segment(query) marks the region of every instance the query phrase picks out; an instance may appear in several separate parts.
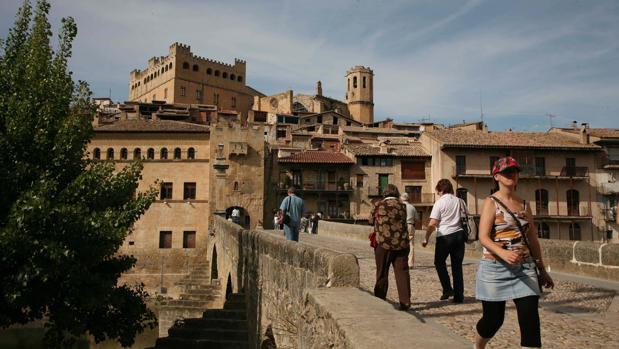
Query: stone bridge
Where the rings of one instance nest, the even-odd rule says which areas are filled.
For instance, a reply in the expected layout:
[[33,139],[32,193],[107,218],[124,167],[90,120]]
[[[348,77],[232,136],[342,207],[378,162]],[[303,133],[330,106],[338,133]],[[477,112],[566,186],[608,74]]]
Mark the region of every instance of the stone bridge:
[[[396,311],[397,296],[392,276],[387,303],[372,296],[375,271],[373,252],[367,244],[368,227],[321,221],[318,235],[301,234],[300,243],[285,241],[281,232],[245,230],[219,217],[214,217],[207,255],[210,276],[218,277],[222,294],[240,293],[244,295],[247,313],[248,341],[250,348],[434,348],[438,347],[469,348],[474,336],[473,326],[481,316],[481,304],[474,299],[474,287],[479,247],[475,244],[467,245],[467,255],[472,258],[465,260],[465,303],[457,304],[438,300],[441,290],[433,265],[433,249],[417,246],[416,267],[411,273],[413,309],[407,312]],[[594,348],[619,348],[619,300],[615,296],[619,286],[619,246],[565,241],[543,241],[543,250],[558,287],[545,295],[541,303],[542,338],[545,348],[579,347]],[[489,347],[497,348],[520,348],[518,325],[514,307],[510,304],[507,309],[505,323]]]

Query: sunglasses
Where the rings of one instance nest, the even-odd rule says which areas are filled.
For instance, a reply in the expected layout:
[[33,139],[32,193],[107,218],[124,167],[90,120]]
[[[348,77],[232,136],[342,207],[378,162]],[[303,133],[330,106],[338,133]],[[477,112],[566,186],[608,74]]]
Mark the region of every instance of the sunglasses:
[[511,167],[513,168],[508,168],[503,171],[499,172],[499,174],[506,176],[514,176],[514,175],[519,173],[520,172],[517,168]]

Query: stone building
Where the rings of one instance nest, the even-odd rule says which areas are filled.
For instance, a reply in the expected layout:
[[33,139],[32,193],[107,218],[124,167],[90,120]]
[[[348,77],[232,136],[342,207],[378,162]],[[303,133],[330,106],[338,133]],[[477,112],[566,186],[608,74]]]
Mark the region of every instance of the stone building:
[[163,101],[167,103],[200,104],[214,105],[220,110],[234,110],[239,112],[244,120],[252,106],[254,97],[263,95],[254,89],[247,85],[246,62],[236,58],[233,65],[198,56],[191,52],[191,47],[180,43],[174,43],[169,47],[168,56],[153,57],[148,60],[148,66],[142,70],[136,69],[130,72],[129,85],[129,101],[144,102]]
[[89,156],[96,161],[113,161],[117,170],[138,159],[142,161],[144,167],[137,191],[142,191],[154,185],[160,191],[157,199],[135,225],[131,233],[121,248],[121,252],[137,256],[137,265],[131,272],[123,275],[124,282],[143,282],[151,293],[175,294],[175,284],[191,267],[198,257],[203,256],[209,237],[209,218],[214,214],[228,217],[235,208],[241,212],[243,226],[250,228],[260,226],[263,219],[263,202],[264,144],[261,127],[243,126],[237,113],[220,112],[213,106],[172,105],[156,103],[131,103],[118,106],[119,113],[115,115],[105,113],[95,116],[95,134],[87,149]]
[[477,215],[481,211],[483,200],[492,193],[494,186],[491,173],[492,164],[500,157],[508,155],[515,157],[522,166],[518,191],[522,198],[530,203],[536,222],[540,237],[545,238],[577,240],[600,240],[603,236],[602,228],[597,223],[601,213],[595,202],[596,179],[594,175],[597,155],[601,150],[600,146],[555,133],[507,132],[470,131],[455,129],[441,129],[422,133],[420,140],[432,157],[432,187],[441,177],[452,180],[457,195],[466,201],[471,213]]

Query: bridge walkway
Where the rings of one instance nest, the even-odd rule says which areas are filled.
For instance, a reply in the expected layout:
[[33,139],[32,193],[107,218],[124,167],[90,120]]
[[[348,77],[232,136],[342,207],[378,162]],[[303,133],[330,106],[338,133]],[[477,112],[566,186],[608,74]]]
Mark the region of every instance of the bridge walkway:
[[[541,302],[542,341],[545,348],[619,348],[619,297],[615,297],[619,284],[606,281],[591,282],[586,278],[554,273],[556,288],[545,295]],[[465,291],[465,302],[461,304],[454,304],[448,301],[439,301],[441,289],[433,264],[433,250],[416,247],[416,268],[411,271],[412,305],[411,316],[419,317],[429,322],[434,322],[447,328],[451,333],[472,342],[474,337],[474,327],[481,315],[481,303],[474,298],[475,278],[478,260],[466,259],[464,265]],[[356,255],[360,266],[360,288],[372,293],[375,279],[375,265],[373,251],[367,242],[349,239],[336,238],[317,235],[301,234],[300,243],[302,243]],[[515,308],[513,304],[508,302],[504,325],[487,348],[519,348],[519,332]],[[394,274],[390,274],[388,300],[397,304]],[[411,333],[411,340],[416,335]]]

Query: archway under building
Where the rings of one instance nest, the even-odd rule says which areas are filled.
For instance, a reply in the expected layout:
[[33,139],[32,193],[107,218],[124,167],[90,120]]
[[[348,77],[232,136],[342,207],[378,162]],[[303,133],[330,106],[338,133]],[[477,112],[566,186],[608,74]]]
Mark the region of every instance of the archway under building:
[[211,280],[215,280],[219,278],[218,275],[217,253],[217,251],[216,246],[214,246],[213,249],[211,261],[211,270],[210,277],[211,275]]
[[238,206],[232,206],[226,209],[226,219],[231,219],[234,223],[238,224],[244,228],[249,230],[251,221],[248,213],[246,209],[242,207]]

